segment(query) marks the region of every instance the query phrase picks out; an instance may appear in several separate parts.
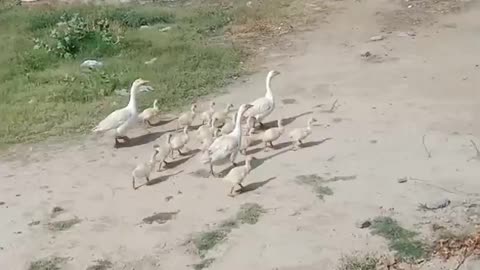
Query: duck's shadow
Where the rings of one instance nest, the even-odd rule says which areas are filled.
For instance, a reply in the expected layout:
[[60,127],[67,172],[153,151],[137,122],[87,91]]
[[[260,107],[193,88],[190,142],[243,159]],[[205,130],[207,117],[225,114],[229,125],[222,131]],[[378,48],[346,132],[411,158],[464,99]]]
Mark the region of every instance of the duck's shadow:
[[160,176],[150,180],[150,181],[145,184],[145,185],[150,186],[154,185],[167,181],[169,178],[179,174],[183,172],[183,170],[177,172],[176,173],[165,175]]
[[147,133],[130,139],[128,142],[122,143],[115,145],[115,148],[119,149],[124,148],[128,148],[137,146],[145,144],[147,144],[156,140],[162,136],[164,134],[172,131],[173,130],[169,130],[167,131],[163,131]]
[[[282,123],[285,127],[286,126],[294,122],[296,119],[306,115],[312,114],[314,112],[312,111],[308,111],[297,115],[282,119]],[[261,129],[265,130],[273,127],[277,127],[277,121],[279,120],[274,120],[266,123],[262,123],[264,124],[262,128]]]
[[163,120],[158,120],[157,122],[151,123],[150,127],[151,126],[152,127],[156,127],[164,125],[169,123],[177,119],[175,118],[171,118],[173,119]]
[[249,184],[244,186],[239,192],[239,194],[247,193],[253,191],[254,191],[264,186],[270,182],[276,179],[276,177],[272,177],[268,179],[263,181],[251,183]]

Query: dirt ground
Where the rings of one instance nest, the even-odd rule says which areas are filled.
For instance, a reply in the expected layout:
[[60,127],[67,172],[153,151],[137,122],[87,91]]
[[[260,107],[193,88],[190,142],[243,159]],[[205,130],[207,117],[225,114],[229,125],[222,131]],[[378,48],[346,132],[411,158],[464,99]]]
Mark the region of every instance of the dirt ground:
[[[265,152],[253,150],[257,162],[246,181],[251,190],[233,198],[226,196],[231,186],[218,179],[201,177],[199,170],[208,168],[200,162],[199,154],[180,158],[165,171],[153,173],[154,184],[132,191],[130,174],[135,164],[149,158],[154,140],[176,126],[173,122],[153,128],[148,136],[140,129],[131,133],[139,136],[133,147],[113,149],[110,136],[84,138],[81,142],[44,144],[17,148],[17,157],[0,162],[0,214],[0,264],[5,269],[28,269],[32,261],[53,256],[63,258],[61,269],[86,269],[97,260],[108,260],[112,269],[144,270],[157,269],[189,269],[201,260],[188,243],[191,235],[208,229],[234,215],[243,203],[257,203],[267,210],[257,224],[241,226],[231,231],[227,240],[208,252],[207,257],[215,259],[207,269],[270,269],[283,270],[336,269],[340,256],[357,251],[385,252],[387,244],[384,239],[356,226],[357,221],[384,215],[395,217],[404,227],[421,232],[424,238],[430,237],[432,223],[459,229],[475,228],[480,222],[480,180],[480,164],[470,140],[480,142],[480,125],[475,124],[480,115],[479,92],[480,5],[472,1],[426,1],[414,0],[398,2],[385,0],[335,1],[309,2],[309,8],[321,6],[327,9],[311,30],[297,34],[266,54],[264,70],[229,87],[226,94],[215,98],[219,108],[230,102],[238,105],[264,95],[264,77],[270,68],[282,73],[272,81],[277,107],[268,120],[287,119],[286,129],[303,126],[311,114],[320,121],[305,148],[291,152],[286,135],[280,139],[277,149]],[[351,176],[326,184],[331,192],[320,200],[310,186],[298,184],[298,177],[303,175],[320,177]],[[448,199],[452,203],[444,209],[426,212],[418,210],[418,204]],[[432,261],[423,265],[420,269],[448,269],[457,262]],[[170,221],[155,223],[141,220],[159,212],[169,212]],[[480,269],[479,262],[468,260],[460,270]],[[336,99],[338,107],[332,111],[328,110]],[[369,38],[382,35],[383,40],[373,41]],[[398,178],[408,178],[407,183],[399,183]],[[198,144],[193,141],[188,146],[193,149]]]

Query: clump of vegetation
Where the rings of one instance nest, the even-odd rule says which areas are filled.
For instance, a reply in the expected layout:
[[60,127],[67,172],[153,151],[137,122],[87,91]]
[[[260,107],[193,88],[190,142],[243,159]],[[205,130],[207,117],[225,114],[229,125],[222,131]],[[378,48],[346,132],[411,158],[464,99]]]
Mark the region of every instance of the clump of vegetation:
[[88,266],[86,270],[105,270],[110,269],[114,266],[113,265],[110,261],[101,259],[102,260],[99,260],[95,261],[95,264]]
[[237,214],[234,218],[228,219],[223,222],[216,228],[212,230],[200,233],[193,238],[192,241],[199,253],[200,257],[205,257],[206,253],[225,240],[232,229],[237,227],[241,224],[248,224],[252,225],[257,223],[261,215],[267,211],[259,205],[255,203],[244,203],[240,208]]
[[76,224],[77,224],[81,222],[81,220],[77,218],[72,218],[72,219],[57,221],[49,223],[48,226],[49,230],[54,231],[64,231],[69,229]]
[[193,265],[193,269],[196,270],[201,270],[205,268],[207,268],[216,260],[213,258],[209,258],[207,259],[203,259],[200,263],[196,264]]
[[374,219],[371,226],[372,233],[383,237],[389,241],[389,248],[394,251],[397,258],[402,261],[412,262],[427,257],[428,253],[427,246],[420,241],[414,238],[419,234],[417,233],[406,229],[400,226],[397,221],[389,217],[379,217]]
[[60,257],[48,257],[50,258],[45,258],[31,262],[29,267],[28,270],[60,270],[62,269],[62,265],[68,260],[68,258]]
[[321,177],[316,174],[311,174],[313,175],[300,175],[296,177],[296,179],[297,183],[311,186],[313,190],[313,191],[319,199],[324,200],[324,197],[333,195],[333,190],[329,187],[324,185],[325,181],[325,179]]
[[[2,121],[0,128],[0,145],[37,141],[52,136],[88,132],[93,125],[113,110],[123,106],[127,102],[126,97],[115,95],[115,90],[128,89],[132,81],[139,77],[149,80],[155,91],[139,96],[140,107],[151,105],[153,99],[158,99],[161,110],[169,110],[188,103],[200,96],[207,94],[229,82],[244,70],[242,63],[248,55],[242,44],[249,42],[234,37],[248,32],[252,38],[260,32],[277,31],[275,27],[258,28],[253,25],[276,25],[289,18],[287,10],[294,4],[290,1],[267,0],[256,3],[251,7],[246,6],[246,0],[236,1],[204,1],[200,4],[169,6],[158,4],[110,6],[71,5],[25,8],[17,5],[18,1],[6,0],[0,4],[0,110]],[[104,62],[102,69],[92,70],[81,69],[80,64],[87,58]],[[157,60],[149,64],[144,64],[153,58]]]
[[338,266],[337,270],[376,270],[378,265],[380,261],[379,260],[376,256],[371,254],[361,255],[354,254],[354,255],[343,256],[340,261],[340,265]]

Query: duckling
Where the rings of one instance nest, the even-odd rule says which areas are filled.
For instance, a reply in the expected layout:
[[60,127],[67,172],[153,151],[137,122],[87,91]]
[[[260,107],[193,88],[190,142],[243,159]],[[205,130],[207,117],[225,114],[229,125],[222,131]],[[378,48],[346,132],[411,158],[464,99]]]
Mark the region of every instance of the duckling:
[[210,125],[205,124],[200,126],[197,130],[196,133],[198,139],[201,140],[205,138],[212,137],[214,132],[216,129],[213,125],[213,124],[210,123]]
[[221,131],[220,129],[222,135],[224,135],[228,134],[233,131],[233,130],[235,126],[236,112],[234,116],[231,120],[232,121],[227,122],[222,126]]
[[143,121],[144,124],[149,124],[147,125],[152,126],[151,122],[150,121],[160,113],[159,109],[157,105],[158,104],[158,100],[156,98],[153,103],[153,107],[145,109],[142,113],[139,114],[139,118]]
[[203,138],[201,141],[201,145],[200,150],[203,152],[207,151],[210,146],[216,138],[218,136],[219,130],[217,129],[215,129],[212,135],[213,136],[208,136]]
[[224,111],[217,112],[213,113],[211,120],[212,121],[214,126],[216,127],[220,127],[225,124],[225,121],[231,109],[233,109],[234,105],[232,104],[228,104],[225,109]]
[[156,155],[158,154],[158,151],[155,149],[150,160],[148,162],[142,163],[136,166],[132,172],[132,186],[134,190],[139,189],[135,185],[136,180],[140,178],[145,178],[148,184],[149,180],[150,181],[149,177],[151,172],[154,168]]
[[245,160],[245,165],[243,166],[236,167],[232,168],[229,172],[224,178],[224,180],[230,182],[232,185],[230,192],[228,195],[232,197],[235,196],[233,193],[236,185],[240,186],[240,190],[238,191],[242,191],[245,187],[241,184],[247,176],[251,170],[251,161],[254,157],[247,156]]
[[154,145],[154,149],[157,150],[158,153],[156,158],[156,162],[159,162],[159,165],[157,171],[161,171],[162,164],[163,165],[167,165],[170,163],[166,161],[166,159],[172,152],[171,142],[172,134],[168,133],[164,144],[158,145],[159,144]]
[[261,136],[262,141],[265,143],[265,151],[267,148],[269,144],[273,149],[273,141],[277,140],[284,132],[284,127],[282,123],[282,119],[279,119],[277,122],[278,127],[271,128],[265,131]]
[[289,136],[291,139],[294,144],[295,142],[294,149],[295,150],[296,150],[300,147],[301,147],[303,143],[302,140],[306,139],[312,132],[312,124],[317,121],[314,117],[310,118],[309,119],[307,123],[307,127],[294,129],[289,132]]
[[239,151],[242,155],[246,155],[246,153],[251,144],[256,140],[257,140],[257,138],[256,134],[253,134],[255,129],[252,127],[247,133],[246,135],[242,136],[240,146]]
[[[177,134],[171,138],[170,144],[172,151],[173,151],[177,150],[180,155],[183,155],[183,152],[182,154],[181,150],[188,142],[189,141],[188,126],[185,126],[182,134]],[[172,153],[172,158],[173,156],[173,152]]]
[[203,112],[201,116],[202,124],[210,124],[212,117],[215,111],[215,103],[213,100],[210,104],[209,108],[208,110]]
[[191,107],[190,111],[186,112],[179,116],[177,124],[177,129],[180,127],[187,127],[191,126],[195,118],[196,114],[197,105],[195,103],[191,105]]

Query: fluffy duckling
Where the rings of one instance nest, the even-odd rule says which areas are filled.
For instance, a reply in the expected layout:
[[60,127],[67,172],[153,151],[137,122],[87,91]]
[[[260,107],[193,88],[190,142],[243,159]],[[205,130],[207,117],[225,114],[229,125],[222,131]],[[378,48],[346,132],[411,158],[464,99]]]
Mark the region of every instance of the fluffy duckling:
[[148,162],[142,163],[136,166],[132,172],[132,186],[135,191],[139,187],[136,187],[135,183],[137,179],[141,178],[145,178],[147,182],[147,184],[150,180],[149,178],[155,164],[155,159],[158,152],[159,151],[155,150],[151,158]]
[[190,111],[186,112],[179,116],[177,124],[177,129],[180,127],[187,127],[191,126],[195,118],[197,106],[196,104],[192,104],[191,107]]
[[284,127],[282,123],[282,119],[279,119],[277,122],[278,127],[271,128],[265,131],[261,136],[262,141],[265,143],[265,151],[268,146],[268,145],[273,148],[273,141],[277,140],[284,132]]
[[224,111],[217,112],[213,113],[211,120],[212,121],[214,126],[216,127],[220,127],[225,124],[225,122],[231,109],[233,109],[234,105],[232,104],[228,104],[225,109]]
[[171,144],[172,134],[168,132],[165,143],[158,145],[159,144],[154,145],[154,148],[158,153],[156,157],[156,162],[159,162],[158,170],[156,171],[160,171],[163,165],[168,165],[169,162],[166,161],[166,158],[172,153],[172,149]]
[[221,135],[225,135],[231,133],[233,130],[235,126],[236,112],[234,116],[231,120],[231,121],[226,122],[222,127],[220,131],[221,131]]
[[199,127],[196,132],[196,135],[199,140],[203,140],[204,138],[208,138],[213,136],[214,132],[217,129],[211,124],[209,125],[205,124]]
[[153,107],[145,109],[142,113],[139,114],[139,118],[143,121],[144,124],[149,124],[147,125],[152,126],[151,122],[150,121],[159,114],[158,101],[156,98],[153,103]]
[[217,129],[215,129],[212,135],[213,136],[208,136],[203,138],[201,141],[201,145],[200,150],[203,152],[207,151],[210,146],[216,138],[218,136],[219,130]]
[[224,177],[224,180],[231,183],[232,185],[230,192],[228,195],[233,197],[234,195],[234,189],[236,185],[240,186],[240,190],[241,192],[244,188],[245,187],[241,184],[247,176],[251,170],[251,161],[253,158],[249,156],[247,156],[245,160],[245,165],[243,166],[236,167],[231,169],[228,174]]
[[310,118],[309,119],[307,123],[307,127],[301,128],[296,128],[292,130],[289,132],[289,136],[294,144],[294,150],[296,150],[300,147],[301,147],[303,143],[302,141],[308,137],[312,132],[312,124],[317,121],[314,117]]
[[[181,150],[188,142],[189,141],[188,126],[187,126],[185,127],[184,128],[183,133],[177,134],[171,138],[170,143],[170,144],[172,151],[177,151],[180,155],[184,155],[183,154],[181,151]],[[172,158],[173,156],[173,152],[172,153]]]
[[208,110],[203,112],[201,116],[202,124],[210,124],[212,117],[215,111],[215,103],[213,100],[210,104],[209,108]]
[[254,133],[253,135],[255,129],[252,127],[247,133],[246,135],[242,136],[240,146],[239,151],[242,155],[246,155],[246,153],[251,144],[257,139],[257,137]]

